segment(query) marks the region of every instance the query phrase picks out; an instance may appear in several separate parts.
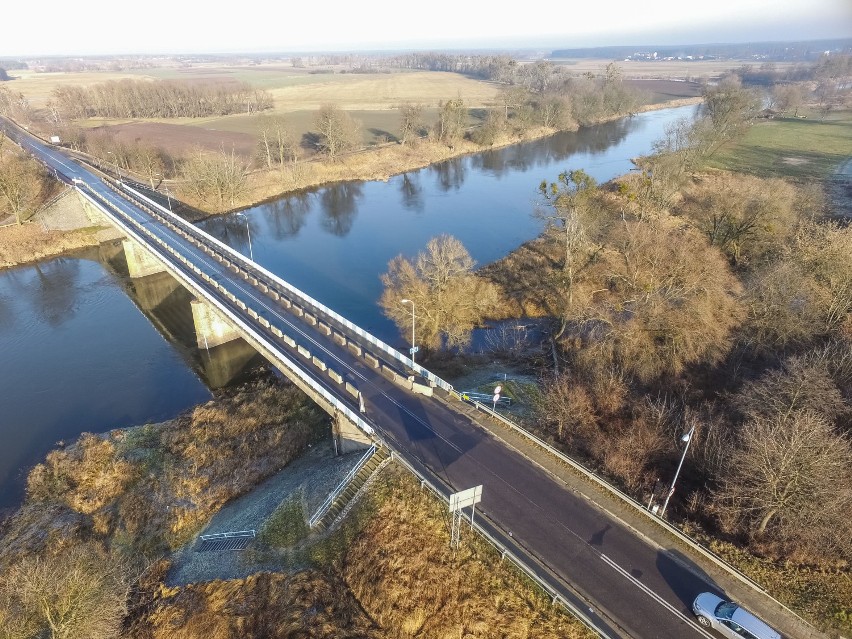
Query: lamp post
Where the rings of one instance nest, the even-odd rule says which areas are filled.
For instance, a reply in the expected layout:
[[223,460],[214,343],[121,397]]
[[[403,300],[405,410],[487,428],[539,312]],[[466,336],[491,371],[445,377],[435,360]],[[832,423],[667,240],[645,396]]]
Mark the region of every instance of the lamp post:
[[[415,353],[417,352],[417,348],[415,344],[415,305],[413,301],[409,299],[402,299],[401,302],[403,304],[411,304],[412,320],[412,326],[411,349],[410,353],[411,355],[412,363],[415,364]],[[416,364],[415,366],[415,372],[416,370]]]
[[111,151],[107,151],[107,154],[112,155],[114,164],[118,178],[118,182],[122,185],[122,182],[119,165],[118,164],[116,155]]
[[666,498],[659,516],[663,517],[670,498],[674,492],[676,482],[694,433],[695,427],[693,424],[688,433],[686,433],[681,437],[681,441],[685,442],[686,444],[674,477],[671,488]]
[[237,212],[236,215],[241,217],[245,220],[250,253],[250,258],[253,262],[253,251],[250,232],[249,221],[246,215],[240,212]]
[[[162,184],[164,188],[167,198],[168,207],[170,212],[173,213],[170,197],[170,193],[168,187],[168,185],[164,183],[165,177],[158,173],[154,173],[153,175],[160,178],[160,184]],[[153,189],[153,182],[152,187]]]

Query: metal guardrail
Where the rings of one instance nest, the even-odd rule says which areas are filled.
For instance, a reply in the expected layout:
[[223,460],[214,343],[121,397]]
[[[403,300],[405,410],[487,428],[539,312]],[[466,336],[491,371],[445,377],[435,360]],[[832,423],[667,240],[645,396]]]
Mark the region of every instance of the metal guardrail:
[[[474,521],[472,528],[500,553],[502,559],[507,559],[550,597],[552,605],[559,604],[579,620],[590,630],[605,638],[612,637],[605,630],[598,627],[585,611],[569,602],[548,583],[542,579],[535,570],[482,527],[479,521]],[[441,500],[447,502],[449,501],[449,493],[444,492],[425,477],[401,455],[388,446],[391,451],[391,460],[399,462],[402,466],[417,478],[422,486],[427,488]]]
[[372,444],[365,454],[359,460],[341,481],[309,520],[309,527],[313,529],[331,507],[336,499],[346,488],[355,476],[373,455],[376,451],[376,445]]
[[[336,321],[369,343],[423,376],[461,401],[472,404],[476,409],[489,415],[551,454],[601,488],[610,493],[659,525],[672,535],[697,552],[750,587],[756,590],[808,626],[812,626],[789,608],[773,597],[758,583],[668,522],[652,514],[641,504],[582,465],[520,426],[478,401],[466,398],[449,383],[416,364],[411,359],[338,314],[313,298],[217,239],[209,235],[128,186],[123,184],[125,189],[154,206],[164,214],[169,216],[182,226],[203,237],[247,266],[275,282],[294,295]],[[345,405],[340,409],[356,424],[374,437],[375,430]],[[422,482],[429,482],[412,469]],[[442,494],[430,484],[430,489]],[[534,575],[530,570],[524,569],[527,574]],[[550,592],[549,588],[542,584],[546,591]]]
[[[698,553],[732,575],[746,585],[756,590],[805,625],[818,632],[812,625],[787,606],[776,599],[761,585],[667,521],[649,512],[645,506],[595,474],[584,466],[542,440],[538,437],[480,402],[466,400],[478,410],[486,413],[556,457],[580,474],[644,515]],[[460,400],[465,401],[462,395],[457,392],[451,393]]]

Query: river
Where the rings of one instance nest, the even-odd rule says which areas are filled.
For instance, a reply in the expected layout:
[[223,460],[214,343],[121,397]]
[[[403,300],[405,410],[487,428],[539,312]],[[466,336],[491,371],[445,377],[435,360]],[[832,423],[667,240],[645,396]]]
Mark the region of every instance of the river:
[[[133,281],[127,275],[119,244],[111,244],[76,255],[0,272],[0,496],[0,509],[16,506],[23,496],[26,474],[58,441],[71,440],[80,434],[168,419],[211,396],[210,389],[245,378],[262,360],[239,342],[207,352],[194,344],[188,293],[164,274]],[[632,170],[631,158],[647,153],[672,121],[695,114],[695,106],[648,112],[603,125],[460,158],[378,182],[350,182],[314,189],[199,224],[206,230],[389,343],[406,348],[395,326],[381,314],[377,302],[381,292],[380,276],[395,255],[413,256],[433,237],[446,232],[461,240],[479,265],[498,259],[539,233],[542,225],[533,215],[541,180],[553,181],[562,170],[583,169],[602,182]]]

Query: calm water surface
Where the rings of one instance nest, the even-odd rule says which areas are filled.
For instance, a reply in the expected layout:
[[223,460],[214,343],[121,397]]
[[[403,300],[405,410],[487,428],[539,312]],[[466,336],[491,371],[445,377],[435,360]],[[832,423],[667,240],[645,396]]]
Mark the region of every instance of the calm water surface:
[[[119,245],[109,245],[80,258],[62,258],[0,273],[0,498],[0,507],[17,504],[23,493],[23,476],[59,440],[75,438],[78,434],[166,419],[211,396],[208,388],[222,385],[261,361],[238,343],[206,353],[195,349],[188,294],[163,274],[134,282],[127,278]],[[204,229],[244,253],[309,294],[394,345],[405,347],[394,325],[382,316],[376,303],[382,290],[379,278],[395,254],[415,255],[431,237],[447,232],[461,240],[480,265],[499,258],[538,234],[542,226],[532,215],[540,181],[553,181],[560,171],[582,168],[602,182],[632,169],[631,158],[647,153],[671,121],[693,115],[695,106],[647,113],[590,129],[458,159],[379,182],[347,183],[314,190],[201,223]]]

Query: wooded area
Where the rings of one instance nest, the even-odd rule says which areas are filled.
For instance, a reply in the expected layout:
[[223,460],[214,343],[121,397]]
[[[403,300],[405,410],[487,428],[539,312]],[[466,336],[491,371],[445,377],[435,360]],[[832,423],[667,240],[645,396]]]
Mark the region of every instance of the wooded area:
[[[760,95],[734,74],[707,88],[700,118],[674,124],[649,156],[636,159],[638,171],[600,186],[581,169],[569,170],[540,186],[541,199],[534,214],[545,222],[545,232],[504,259],[475,272],[462,268],[443,289],[487,290],[477,315],[436,291],[432,254],[448,240],[435,238],[415,262],[397,256],[389,266],[381,305],[405,335],[411,320],[399,298],[417,299],[417,342],[428,347],[453,347],[485,318],[544,317],[551,320],[543,350],[527,349],[520,359],[542,378],[537,408],[527,426],[612,479],[644,505],[668,506],[666,517],[772,560],[847,569],[852,553],[848,515],[852,510],[852,258],[852,228],[831,218],[829,207],[813,184],[706,170],[706,161],[744,135],[761,113]],[[809,603],[830,617],[844,605],[822,590]],[[674,494],[669,492],[686,433],[692,433],[685,467]],[[811,107],[821,99],[814,90],[806,93]],[[821,619],[828,626],[844,623],[840,617]],[[465,256],[464,247],[454,242],[453,255]],[[518,366],[518,352],[509,353]]]

